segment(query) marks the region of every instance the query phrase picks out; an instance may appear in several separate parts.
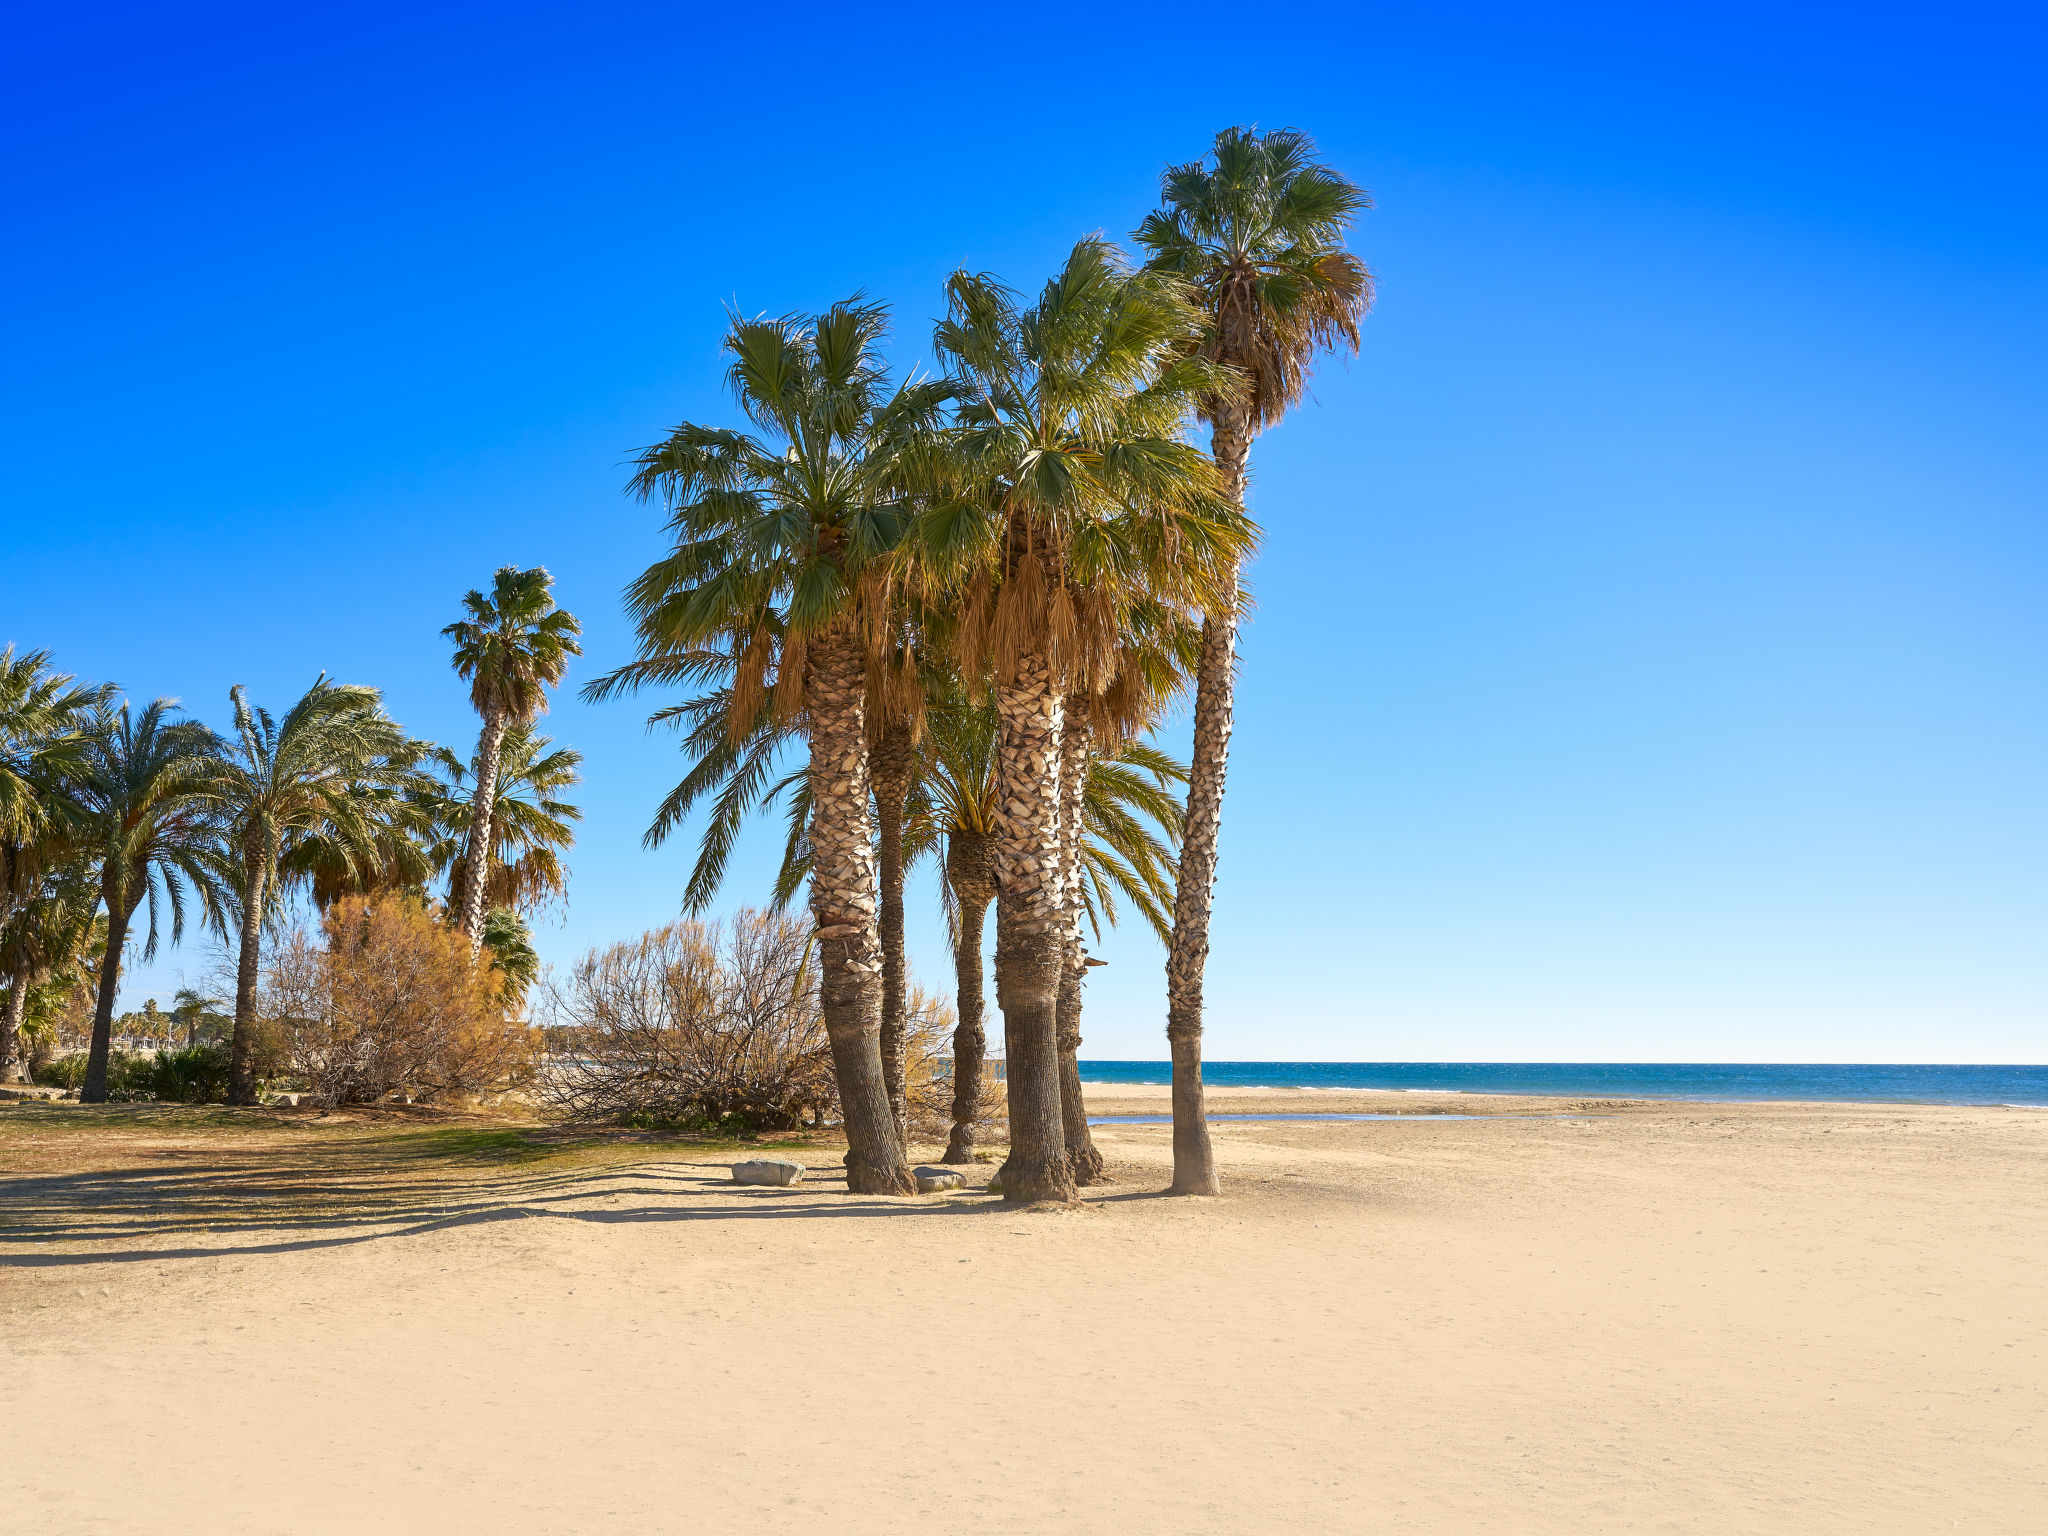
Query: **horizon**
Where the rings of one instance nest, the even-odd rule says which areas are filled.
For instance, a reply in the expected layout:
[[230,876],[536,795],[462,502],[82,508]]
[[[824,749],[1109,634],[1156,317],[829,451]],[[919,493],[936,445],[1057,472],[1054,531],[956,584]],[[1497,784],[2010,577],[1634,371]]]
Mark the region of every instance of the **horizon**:
[[[1285,50],[1255,39],[1227,85],[1191,73],[1165,100],[1088,60],[1027,106],[997,62],[983,113],[915,138],[913,103],[974,43],[980,17],[877,37],[823,12],[726,21],[712,51],[689,13],[620,5],[593,14],[409,12],[41,15],[24,25],[2,114],[22,152],[10,174],[4,551],[18,576],[0,639],[223,726],[231,683],[279,711],[320,673],[377,686],[406,727],[469,754],[476,726],[438,631],[499,564],[547,565],[586,645],[541,729],[586,755],[567,918],[534,926],[552,964],[677,916],[692,836],[645,854],[638,840],[678,757],[640,723],[661,698],[586,706],[575,691],[630,653],[619,588],[660,550],[660,513],[624,497],[624,460],[679,421],[732,422],[716,347],[727,313],[811,309],[861,289],[893,306],[898,371],[922,367],[944,275],[964,264],[1033,291],[1076,237],[1099,229],[1126,246],[1167,162],[1196,159],[1226,124],[1298,125],[1377,200],[1353,235],[1381,288],[1359,358],[1323,362],[1308,402],[1254,447],[1251,504],[1266,533],[1252,583],[1208,985],[1208,1058],[1249,1062],[2036,1066],[2048,1061],[2048,523],[2048,333],[2037,42],[1992,11],[1886,12],[1858,26],[1772,12],[1345,15],[1321,34],[1357,70],[1306,80]],[[1130,923],[1097,945],[1081,1061],[1165,1059],[1163,949]],[[850,59],[871,85],[863,114],[753,122],[720,60],[754,51],[813,85]],[[928,865],[908,895],[916,979],[950,997],[949,957]],[[765,903],[781,836],[761,820],[736,850],[717,910]],[[208,964],[191,942],[147,964],[130,948],[119,1007],[160,1001]],[[619,88],[623,47],[674,66],[660,90]],[[1194,58],[1206,11],[1157,46],[1162,67]],[[1106,13],[1103,54],[1150,31]],[[1185,711],[1161,739],[1185,755]]]

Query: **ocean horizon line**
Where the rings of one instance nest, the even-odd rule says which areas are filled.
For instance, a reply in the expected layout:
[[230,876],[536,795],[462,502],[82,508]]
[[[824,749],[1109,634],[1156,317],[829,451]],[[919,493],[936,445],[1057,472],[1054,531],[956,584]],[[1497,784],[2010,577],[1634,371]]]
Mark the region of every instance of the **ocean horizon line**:
[[[2025,1108],[2048,1107],[2048,1064],[2012,1063],[1638,1062],[1552,1061],[1298,1061],[1213,1059],[1203,1064],[1204,1083],[1216,1087],[1627,1097],[1712,1102],[1893,1102]],[[1084,1059],[1079,1064],[1083,1082],[1107,1087],[1169,1084],[1172,1063],[1163,1059]]]

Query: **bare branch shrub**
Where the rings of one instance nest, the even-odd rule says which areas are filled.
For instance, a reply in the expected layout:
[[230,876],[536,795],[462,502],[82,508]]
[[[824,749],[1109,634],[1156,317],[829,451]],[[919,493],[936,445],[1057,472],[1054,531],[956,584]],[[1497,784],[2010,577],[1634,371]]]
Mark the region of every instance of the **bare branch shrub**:
[[369,1101],[400,1090],[427,1100],[465,1097],[518,1085],[530,1078],[533,1054],[526,1026],[506,1019],[498,1000],[501,984],[493,967],[473,960],[467,939],[415,901],[396,896],[339,903],[326,914],[317,935],[299,927],[276,942],[265,980],[262,1012],[274,1023],[286,1065],[329,1105]]
[[808,922],[746,908],[727,923],[677,921],[628,941],[589,952],[563,985],[550,976],[540,996],[549,1054],[542,1082],[545,1099],[565,1118],[747,1132],[794,1129],[806,1120],[819,1125],[838,1108],[829,1046],[818,1002],[818,978]]
[[[952,1050],[956,1016],[952,1003],[912,982],[906,989],[906,1054],[905,1075],[911,1127],[916,1134],[943,1141],[950,1131],[953,1087]],[[1001,1087],[992,1073],[984,1073],[983,1088],[984,1118],[1006,1114]]]

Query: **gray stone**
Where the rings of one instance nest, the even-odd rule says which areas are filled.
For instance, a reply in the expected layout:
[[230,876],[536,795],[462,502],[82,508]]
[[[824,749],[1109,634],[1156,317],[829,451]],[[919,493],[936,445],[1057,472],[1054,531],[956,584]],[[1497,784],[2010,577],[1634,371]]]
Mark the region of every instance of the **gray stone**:
[[1003,1193],[1002,1188],[1000,1172],[991,1176],[985,1190],[987,1194],[999,1196]]
[[948,1190],[965,1188],[965,1177],[958,1172],[947,1168],[919,1166],[913,1170],[919,1194],[927,1194]]
[[801,1183],[807,1170],[803,1164],[786,1159],[774,1158],[756,1158],[731,1165],[731,1176],[734,1183],[786,1187]]
[[64,1091],[53,1087],[27,1084],[0,1084],[0,1100],[49,1101],[60,1099]]

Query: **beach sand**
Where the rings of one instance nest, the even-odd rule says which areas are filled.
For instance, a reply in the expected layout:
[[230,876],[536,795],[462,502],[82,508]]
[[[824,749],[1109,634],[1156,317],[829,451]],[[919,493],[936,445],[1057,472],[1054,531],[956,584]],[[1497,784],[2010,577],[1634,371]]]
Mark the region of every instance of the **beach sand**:
[[[150,1221],[149,1175],[180,1155],[134,1139],[131,1236],[109,1240],[61,1216],[75,1189],[43,1173],[2,1183],[0,1529],[30,1532],[1379,1532],[2016,1533],[2048,1530],[2048,1268],[2048,1112],[1914,1107],[1625,1104],[1456,1096],[1219,1090],[1215,1112],[1401,1110],[1402,1122],[1217,1125],[1224,1199],[1162,1200],[1171,1144],[1163,1125],[1098,1131],[1116,1179],[1077,1211],[1021,1213],[984,1198],[850,1199],[827,1185],[740,1191],[714,1165],[663,1155],[624,1167],[496,1182],[424,1219],[260,1230]],[[1157,1112],[1165,1090],[1095,1089],[1100,1112]],[[1447,1120],[1427,1113],[1529,1114],[1573,1107],[1582,1118]]]

